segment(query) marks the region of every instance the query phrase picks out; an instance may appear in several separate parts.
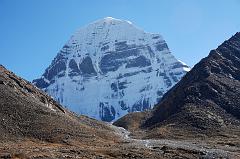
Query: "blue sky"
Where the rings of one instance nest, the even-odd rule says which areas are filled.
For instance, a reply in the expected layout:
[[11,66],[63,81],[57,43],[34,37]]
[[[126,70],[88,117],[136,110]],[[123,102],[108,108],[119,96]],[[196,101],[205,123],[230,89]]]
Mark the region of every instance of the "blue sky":
[[93,21],[109,16],[132,21],[134,24],[148,32],[160,33],[167,42],[171,51],[177,58],[191,66],[195,64],[202,58],[208,55],[209,51],[215,48],[224,41],[240,30],[240,0],[0,0],[0,64],[2,64],[12,71],[30,81],[41,76],[41,75],[64,44],[77,29]]

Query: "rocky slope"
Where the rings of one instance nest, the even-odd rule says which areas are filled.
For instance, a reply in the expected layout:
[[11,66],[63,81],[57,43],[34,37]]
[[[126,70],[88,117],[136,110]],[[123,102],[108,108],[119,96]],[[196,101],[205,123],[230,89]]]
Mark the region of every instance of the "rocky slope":
[[45,91],[60,103],[76,113],[87,115],[91,117],[105,121],[110,121],[115,120],[129,112],[140,111],[151,108],[155,104],[159,102],[164,93],[168,91],[173,86],[182,78],[189,69],[185,64],[179,61],[171,54],[165,41],[159,34],[155,34],[147,33],[140,29],[134,26],[131,22],[108,17],[92,23],[78,30],[60,51],[45,72],[40,78],[33,81],[34,84]]
[[192,139],[200,138],[207,142],[216,142],[215,144],[221,143],[227,145],[232,145],[237,147],[238,151],[240,151],[240,72],[240,33],[236,33],[233,37],[223,43],[216,49],[211,51],[209,55],[194,66],[192,70],[186,74],[182,80],[167,93],[164,96],[161,102],[151,111],[140,113],[129,114],[115,122],[115,125],[124,127],[132,130],[133,134],[137,132],[141,132],[144,138],[169,138]]

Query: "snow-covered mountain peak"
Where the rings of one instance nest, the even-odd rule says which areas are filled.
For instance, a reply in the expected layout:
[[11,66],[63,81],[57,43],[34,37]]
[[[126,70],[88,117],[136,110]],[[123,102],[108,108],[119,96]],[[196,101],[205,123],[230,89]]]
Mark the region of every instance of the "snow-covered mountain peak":
[[118,24],[132,25],[132,23],[130,21],[124,20],[119,19],[111,17],[106,17],[101,19],[100,19],[92,23],[93,24],[97,25],[98,24],[103,24],[104,23],[110,25],[120,25]]
[[47,92],[62,104],[66,106],[71,110],[81,114],[85,114],[95,118],[107,121],[115,120],[129,112],[136,111],[140,111],[151,108],[160,100],[164,93],[180,80],[183,75],[189,70],[188,66],[178,60],[171,54],[165,41],[161,35],[149,33],[139,29],[128,21],[108,17],[96,21],[84,27],[80,28],[77,32],[72,35],[70,39],[60,51],[40,79],[33,80],[34,84]]
[[106,17],[103,19],[108,20],[116,20],[116,18],[110,17]]
[[113,21],[117,22],[115,21],[122,22],[124,21],[122,20],[111,17],[106,17],[104,18],[102,19],[104,20],[100,20],[98,21],[111,22],[115,22]]
[[107,17],[102,19],[101,19],[94,22],[82,28],[81,28],[74,34],[69,42],[69,44],[73,43],[77,41],[83,45],[84,43],[93,44],[103,44],[107,42],[111,43],[115,43],[115,41],[128,41],[133,43],[140,43],[144,41],[148,42],[153,41],[153,37],[155,37],[155,42],[159,40],[163,40],[161,36],[157,34],[146,33],[144,30],[140,29],[134,25],[130,22],[125,20],[116,19],[111,17]]

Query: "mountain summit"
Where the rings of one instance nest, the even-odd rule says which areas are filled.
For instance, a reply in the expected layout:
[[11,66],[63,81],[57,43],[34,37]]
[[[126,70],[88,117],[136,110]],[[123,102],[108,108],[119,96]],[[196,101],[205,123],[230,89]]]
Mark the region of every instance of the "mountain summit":
[[189,69],[187,65],[177,60],[171,53],[164,39],[158,34],[148,33],[134,26],[131,22],[123,20],[115,19],[111,17],[107,17],[96,21],[78,30],[63,47],[54,59],[51,64],[40,78],[33,81],[36,86],[42,89],[52,96],[63,105],[75,112],[106,121],[110,121],[115,120],[129,112],[140,111],[147,109],[152,108],[154,104],[158,103],[164,94],[182,78]]

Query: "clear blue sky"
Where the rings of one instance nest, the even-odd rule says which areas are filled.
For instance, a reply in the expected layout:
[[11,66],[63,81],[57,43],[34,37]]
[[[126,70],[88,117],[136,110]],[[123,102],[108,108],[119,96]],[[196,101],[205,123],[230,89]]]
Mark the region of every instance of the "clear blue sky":
[[2,64],[19,75],[30,81],[41,76],[41,75],[64,44],[77,29],[91,22],[104,17],[110,16],[121,19],[129,20],[139,27],[149,32],[160,33],[166,40],[173,54],[179,59],[192,66],[209,53],[210,49],[214,49],[222,42],[240,30],[240,0],[0,0],[0,64]]

